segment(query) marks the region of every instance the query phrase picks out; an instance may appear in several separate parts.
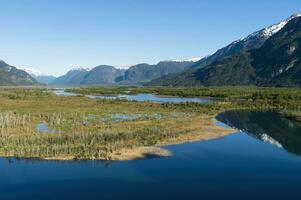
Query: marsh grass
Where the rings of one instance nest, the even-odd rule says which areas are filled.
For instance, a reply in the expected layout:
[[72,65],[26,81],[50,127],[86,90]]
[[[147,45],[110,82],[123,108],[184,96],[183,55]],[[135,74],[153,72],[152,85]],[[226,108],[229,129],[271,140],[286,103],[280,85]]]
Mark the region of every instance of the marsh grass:
[[[117,99],[116,100],[104,99],[93,100],[81,96],[67,97],[59,97],[54,95],[51,91],[39,89],[4,89],[0,90],[0,155],[8,157],[52,159],[100,159],[109,160],[118,158],[122,159],[122,155],[118,157],[118,152],[122,152],[126,149],[134,149],[138,147],[152,146],[160,144],[164,144],[168,141],[177,141],[180,135],[187,135],[193,133],[201,134],[205,126],[212,126],[215,124],[208,124],[210,116],[200,113],[207,109],[199,107],[195,104],[186,104],[175,106],[171,104],[158,104],[147,102],[133,102]],[[52,130],[57,130],[53,133],[41,133],[35,128],[38,123],[42,123]],[[118,116],[130,116],[123,119],[118,119]],[[194,124],[201,124],[196,128]],[[207,113],[214,113],[215,111]]]
[[[231,109],[253,109],[267,110],[271,109],[285,113],[285,116],[300,116],[301,94],[299,89],[267,88],[242,87],[208,88],[122,88],[89,88],[77,89],[77,93],[94,94],[98,92],[116,93],[121,91],[126,93],[147,92],[153,92],[157,94],[187,96],[192,96],[196,95],[218,97],[220,100],[207,104],[192,103],[190,102],[177,104],[165,103],[135,102],[122,99],[90,99],[82,96],[66,97],[55,96],[51,91],[43,89],[5,88],[0,89],[0,156],[27,158],[54,159],[101,159],[108,160],[125,158],[122,153],[137,149],[149,149],[141,147],[150,147],[165,144],[174,144],[186,141],[192,141],[223,136],[233,132],[233,130],[216,127],[211,118],[223,111]],[[43,123],[50,129],[58,131],[54,133],[40,133],[36,128],[37,123]]]

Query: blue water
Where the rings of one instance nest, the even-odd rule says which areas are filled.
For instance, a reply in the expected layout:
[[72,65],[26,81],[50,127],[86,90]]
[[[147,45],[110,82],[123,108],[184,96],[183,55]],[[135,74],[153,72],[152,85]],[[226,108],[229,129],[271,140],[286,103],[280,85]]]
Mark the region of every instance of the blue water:
[[[145,101],[157,103],[184,103],[188,102],[201,103],[208,103],[210,100],[207,98],[194,98],[182,97],[166,96],[143,93],[139,93],[141,94],[129,95],[118,95],[114,96],[94,95],[85,95],[86,97],[94,99],[125,99],[131,101]],[[62,88],[58,90],[54,90],[54,93],[59,96],[78,96],[79,94],[69,92],[65,92]]]
[[123,98],[132,101],[148,101],[158,103],[183,103],[187,102],[202,103],[208,103],[209,101],[208,99],[202,98],[196,98],[180,97],[162,96],[158,95],[141,93],[142,94],[132,95],[119,95],[118,98]]
[[174,154],[168,157],[129,161],[108,162],[102,161],[67,161],[63,162],[55,161],[24,160],[0,158],[0,199],[31,199],[35,200],[62,199],[66,200],[91,199],[135,199],[139,200],[168,199],[211,199],[215,200],[226,199],[300,199],[301,193],[301,124],[283,118],[276,113],[268,112],[231,111],[222,114],[217,117],[220,121],[216,123],[220,126],[231,126],[243,130],[236,133],[219,139],[176,145],[165,147]]
[[41,133],[55,133],[58,131],[51,129],[49,129],[46,124],[42,123],[38,123],[36,126],[36,130]]
[[56,94],[58,96],[79,96],[79,94],[69,92],[65,92],[65,90],[63,89],[56,89],[55,91],[54,89],[54,94]]
[[262,142],[243,133],[237,133],[226,137],[209,141],[190,143],[166,147],[175,154],[170,157],[131,161],[113,162],[90,161],[72,162],[44,161],[5,159],[0,159],[0,199],[79,199],[201,199],[299,199],[301,194],[300,186],[301,174],[301,158],[288,153],[283,149]]

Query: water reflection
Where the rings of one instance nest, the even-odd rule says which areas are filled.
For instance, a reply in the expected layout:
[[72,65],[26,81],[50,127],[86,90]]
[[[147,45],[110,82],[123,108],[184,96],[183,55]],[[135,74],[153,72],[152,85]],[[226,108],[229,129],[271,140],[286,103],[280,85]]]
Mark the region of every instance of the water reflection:
[[281,115],[271,111],[266,112],[252,111],[243,110],[245,111],[228,111],[219,115],[217,119],[250,135],[265,142],[285,149],[289,152],[296,154],[301,155],[301,124],[282,117]]

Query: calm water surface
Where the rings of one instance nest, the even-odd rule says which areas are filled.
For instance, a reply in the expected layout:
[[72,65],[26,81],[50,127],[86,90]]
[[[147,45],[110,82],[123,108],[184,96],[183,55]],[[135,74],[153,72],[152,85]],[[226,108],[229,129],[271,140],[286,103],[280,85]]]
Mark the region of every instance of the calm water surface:
[[[167,96],[157,95],[145,93],[138,93],[140,94],[130,95],[117,95],[113,96],[95,95],[85,95],[86,97],[94,99],[125,99],[131,101],[147,101],[157,103],[183,103],[187,102],[202,103],[208,103],[210,100],[207,98],[195,98],[181,97]],[[78,94],[69,92],[65,92],[64,89],[57,89],[59,90],[54,90],[54,93],[59,96],[76,96],[80,94]]]
[[229,199],[300,199],[301,193],[301,159],[299,150],[300,146],[300,125],[284,119],[273,113],[230,112],[222,114],[218,119],[243,130],[223,138],[207,141],[182,144],[166,147],[175,155],[165,158],[155,158],[142,160],[115,162],[88,161],[76,162],[38,161],[29,160],[0,159],[0,199],[121,199]]
[[44,123],[38,123],[36,126],[36,130],[40,133],[56,133],[59,131],[55,130],[48,128],[46,124]]

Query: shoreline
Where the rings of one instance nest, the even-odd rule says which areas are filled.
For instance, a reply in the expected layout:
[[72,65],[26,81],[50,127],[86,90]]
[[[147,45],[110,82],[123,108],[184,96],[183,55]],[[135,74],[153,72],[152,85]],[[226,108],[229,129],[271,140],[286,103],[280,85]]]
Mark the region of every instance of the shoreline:
[[218,126],[212,119],[213,127],[212,124],[207,132],[191,133],[180,135],[174,138],[170,138],[165,141],[159,143],[152,146],[140,146],[129,148],[124,148],[113,152],[108,155],[108,159],[96,159],[92,157],[90,158],[80,159],[75,156],[71,155],[60,155],[52,157],[18,157],[14,156],[0,155],[0,157],[5,158],[31,159],[33,159],[44,161],[81,161],[85,160],[90,161],[88,160],[109,161],[126,161],[144,159],[148,157],[163,157],[172,156],[172,152],[171,152],[164,148],[164,147],[168,146],[200,141],[206,141],[221,138],[236,132],[236,130],[232,128]]

